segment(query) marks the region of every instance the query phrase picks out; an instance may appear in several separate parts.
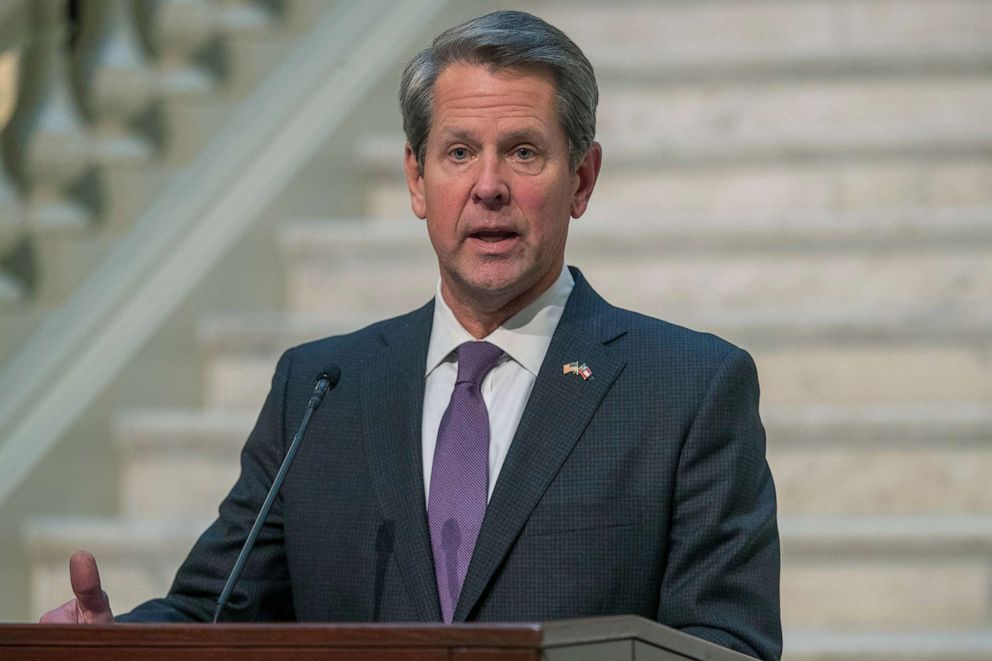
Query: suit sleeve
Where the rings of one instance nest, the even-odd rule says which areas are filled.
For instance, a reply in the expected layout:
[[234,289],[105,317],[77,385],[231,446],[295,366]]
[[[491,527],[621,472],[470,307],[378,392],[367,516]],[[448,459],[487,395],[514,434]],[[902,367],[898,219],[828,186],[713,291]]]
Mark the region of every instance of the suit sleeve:
[[[286,445],[284,411],[292,353],[288,352],[279,361],[270,390],[255,426],[241,454],[241,473],[236,483],[220,506],[218,518],[201,536],[178,571],[168,596],[141,604],[129,613],[116,617],[117,622],[148,622],[211,621],[218,597],[253,524],[283,458]],[[221,621],[281,621],[294,619],[289,576],[283,543],[282,499],[277,497],[222,616]]]
[[663,578],[658,620],[715,643],[763,659],[779,659],[782,645],[779,598],[780,557],[774,485],[765,457],[765,435],[758,411],[759,390],[755,366],[748,353],[735,348],[728,354],[710,382],[687,435],[680,454],[673,504],[669,555]]

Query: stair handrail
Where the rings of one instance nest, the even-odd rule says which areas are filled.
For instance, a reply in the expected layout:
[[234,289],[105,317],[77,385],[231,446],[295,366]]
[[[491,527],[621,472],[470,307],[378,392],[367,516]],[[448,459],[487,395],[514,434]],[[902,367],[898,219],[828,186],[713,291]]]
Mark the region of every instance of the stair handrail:
[[32,470],[226,252],[258,220],[262,212],[372,88],[395,67],[395,61],[447,0],[365,0],[332,4],[286,58],[249,97],[188,167],[154,200],[98,268],[77,289],[61,308],[52,312],[0,372],[0,506]]

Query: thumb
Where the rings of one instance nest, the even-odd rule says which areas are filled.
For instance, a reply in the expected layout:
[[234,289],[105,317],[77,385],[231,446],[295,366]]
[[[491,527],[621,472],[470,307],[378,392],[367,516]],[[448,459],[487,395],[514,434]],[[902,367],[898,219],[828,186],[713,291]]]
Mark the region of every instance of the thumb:
[[84,619],[91,622],[111,622],[112,618],[108,597],[102,589],[97,565],[93,555],[85,551],[77,551],[71,556],[69,564],[71,585]]

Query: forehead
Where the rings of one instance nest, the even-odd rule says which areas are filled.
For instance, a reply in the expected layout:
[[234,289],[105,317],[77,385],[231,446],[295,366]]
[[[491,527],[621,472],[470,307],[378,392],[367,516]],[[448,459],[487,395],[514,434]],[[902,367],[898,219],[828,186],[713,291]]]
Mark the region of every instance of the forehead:
[[435,81],[432,130],[462,128],[466,124],[505,125],[532,124],[537,128],[556,133],[560,131],[557,110],[557,90],[553,74],[544,67],[510,68],[493,71],[483,65],[456,63],[445,68]]

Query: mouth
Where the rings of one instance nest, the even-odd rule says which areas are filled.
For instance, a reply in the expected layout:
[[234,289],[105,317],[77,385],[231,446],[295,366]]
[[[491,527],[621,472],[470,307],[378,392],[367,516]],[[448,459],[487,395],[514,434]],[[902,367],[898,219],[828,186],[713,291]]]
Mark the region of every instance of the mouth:
[[498,244],[505,241],[509,241],[515,239],[519,234],[508,230],[490,229],[474,232],[469,235],[470,238],[488,244]]

